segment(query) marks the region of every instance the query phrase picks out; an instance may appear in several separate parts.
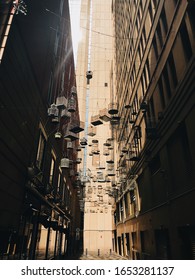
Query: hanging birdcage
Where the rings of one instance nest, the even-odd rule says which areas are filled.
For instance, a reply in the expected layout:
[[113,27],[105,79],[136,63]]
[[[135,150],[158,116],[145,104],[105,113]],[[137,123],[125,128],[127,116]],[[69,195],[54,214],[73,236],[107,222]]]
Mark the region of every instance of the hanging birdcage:
[[82,158],[77,158],[76,160],[76,164],[80,164],[82,162]]
[[71,113],[66,109],[68,108],[66,108],[62,110],[61,111],[60,117],[63,118],[70,118],[71,117]]
[[87,139],[83,137],[80,141],[80,145],[85,146],[87,145]]
[[105,161],[108,163],[114,163],[114,160],[112,156],[111,156]]
[[110,154],[108,148],[107,147],[103,147],[103,154],[104,156],[108,156]]
[[68,127],[64,136],[64,139],[68,141],[74,141],[78,139],[79,139],[77,134],[70,131],[69,132],[69,127]]
[[57,108],[56,104],[51,104],[50,108],[48,108],[48,116],[54,117],[58,117],[59,113],[59,109]]
[[87,132],[88,135],[93,137],[94,136],[96,135],[96,127],[92,126],[89,126],[88,129],[88,134]]
[[126,146],[122,147],[122,151],[121,149],[122,153],[127,153],[128,151],[127,147]]
[[61,139],[62,137],[61,131],[60,133],[59,131],[55,133],[55,139]]
[[73,146],[72,142],[67,142],[67,149],[72,149],[73,147]]
[[111,177],[114,176],[115,176],[115,172],[113,168],[112,170],[107,170],[107,175]]
[[106,122],[110,121],[110,116],[108,112],[108,110],[109,109],[105,108],[99,111],[99,118],[102,120]]
[[56,105],[59,109],[63,109],[67,108],[67,98],[66,100],[65,96],[60,96],[56,98]]
[[84,130],[85,126],[85,123],[81,121],[72,121],[70,124],[69,132],[70,131],[75,133],[79,133]]
[[120,120],[120,116],[116,114],[112,114],[114,115],[112,116],[110,122],[112,125],[116,125],[119,124]]
[[111,116],[112,115],[118,114],[118,104],[116,103],[110,103],[108,107],[108,112]]
[[92,146],[91,152],[94,154],[99,154],[100,152],[98,145],[98,143],[93,143]]
[[91,116],[91,123],[94,127],[95,126],[103,124],[104,123],[100,120],[99,115],[94,115],[96,116]]
[[89,70],[86,72],[86,77],[89,81],[93,76],[93,72]]
[[70,160],[67,158],[62,158],[60,163],[60,167],[63,168],[69,168],[69,166]]
[[105,162],[100,162],[99,167],[100,170],[107,168],[105,166]]
[[76,149],[76,151],[81,151],[82,147],[79,145]]
[[77,94],[77,90],[75,86],[72,86],[71,90],[71,94],[76,95]]
[[68,101],[68,111],[71,112],[71,113],[76,111],[76,100],[74,95],[72,94]]

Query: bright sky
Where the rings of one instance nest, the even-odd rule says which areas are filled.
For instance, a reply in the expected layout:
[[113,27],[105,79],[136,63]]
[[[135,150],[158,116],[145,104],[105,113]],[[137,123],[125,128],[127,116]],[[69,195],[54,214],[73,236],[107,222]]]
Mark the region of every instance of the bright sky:
[[81,38],[80,23],[80,8],[81,0],[69,0],[70,7],[71,25],[72,33],[73,47],[74,51],[75,63],[76,64],[77,57],[77,53],[78,43]]

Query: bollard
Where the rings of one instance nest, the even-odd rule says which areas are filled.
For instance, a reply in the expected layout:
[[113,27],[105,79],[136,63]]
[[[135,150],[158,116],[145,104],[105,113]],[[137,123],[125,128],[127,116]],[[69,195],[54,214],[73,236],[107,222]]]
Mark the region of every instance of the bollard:
[[88,253],[87,247],[86,250],[86,257]]
[[110,256],[112,252],[112,249],[110,249]]
[[100,249],[98,249],[98,256],[100,256]]

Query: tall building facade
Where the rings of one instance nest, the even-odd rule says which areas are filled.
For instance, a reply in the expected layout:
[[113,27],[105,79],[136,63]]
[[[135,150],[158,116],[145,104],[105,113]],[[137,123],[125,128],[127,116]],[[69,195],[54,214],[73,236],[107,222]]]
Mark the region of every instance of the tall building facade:
[[194,249],[195,239],[194,201],[195,197],[195,150],[194,146],[195,132],[194,124],[195,114],[194,100],[195,96],[194,80],[195,30],[194,20],[195,2],[184,0],[138,0],[128,1],[112,0],[113,17],[115,28],[115,57],[116,93],[120,118],[120,123],[116,128],[117,152],[116,151],[117,168],[120,179],[117,184],[115,232],[115,250],[120,254],[133,259],[195,259],[195,253]]
[[74,128],[73,124],[78,123],[79,119],[73,56],[70,25],[68,0],[44,1],[26,1],[1,1],[0,8],[0,96],[1,116],[0,125],[1,129],[0,138],[0,156],[1,160],[0,173],[0,259],[46,259],[57,258],[70,255],[76,248],[79,238],[76,230],[81,227],[79,204],[76,189],[74,184],[77,167],[77,148],[78,134],[68,130]]
[[84,239],[84,253],[90,252],[104,254],[109,253],[112,249],[113,204],[112,187],[112,179],[114,175],[114,148],[111,122],[111,116],[108,112],[108,107],[112,100],[113,76],[113,30],[111,6],[111,1],[93,0],[82,0],[81,5],[81,12],[80,25],[82,34],[82,38],[79,44],[77,60],[77,67],[76,71],[77,77],[78,97],[80,116],[81,121],[85,124],[85,131],[80,136],[80,154],[83,162],[79,165],[80,170],[79,174],[83,188],[84,199],[81,199],[80,203],[84,213],[84,229],[83,233]]

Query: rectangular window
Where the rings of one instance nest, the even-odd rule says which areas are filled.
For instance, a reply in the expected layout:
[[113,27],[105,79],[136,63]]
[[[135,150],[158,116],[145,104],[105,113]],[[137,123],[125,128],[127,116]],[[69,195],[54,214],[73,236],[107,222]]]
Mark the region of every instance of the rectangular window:
[[41,170],[43,170],[44,158],[45,151],[46,145],[46,136],[42,129],[40,129],[39,139],[37,151],[36,162],[36,166]]
[[52,151],[52,155],[50,169],[49,184],[52,185],[53,185],[54,176],[55,172],[55,163],[56,157],[55,157],[53,152]]

